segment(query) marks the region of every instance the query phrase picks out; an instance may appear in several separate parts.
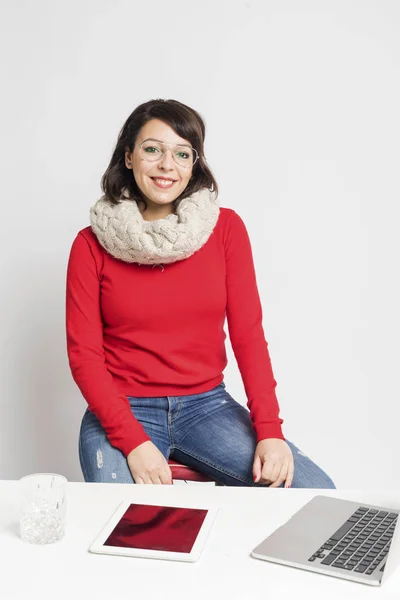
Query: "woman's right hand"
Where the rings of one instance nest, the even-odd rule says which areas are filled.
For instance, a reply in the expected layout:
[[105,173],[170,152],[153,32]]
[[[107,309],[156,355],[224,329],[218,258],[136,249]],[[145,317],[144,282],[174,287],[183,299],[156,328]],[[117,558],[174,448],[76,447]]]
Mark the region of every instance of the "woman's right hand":
[[128,465],[133,478],[136,484],[172,484],[172,473],[167,461],[164,456],[151,441],[146,441],[138,446],[128,454],[127,459]]

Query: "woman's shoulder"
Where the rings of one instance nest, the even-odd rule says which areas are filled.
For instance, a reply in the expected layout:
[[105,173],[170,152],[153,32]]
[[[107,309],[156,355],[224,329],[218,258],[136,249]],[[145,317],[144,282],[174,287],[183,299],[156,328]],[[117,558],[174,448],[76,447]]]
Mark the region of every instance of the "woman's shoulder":
[[233,244],[237,247],[242,247],[242,244],[248,245],[249,241],[249,235],[245,222],[235,209],[228,208],[220,208],[220,227],[221,237],[226,247],[230,246]]
[[230,221],[235,219],[235,215],[238,216],[236,212],[233,209],[225,207],[220,207],[220,220],[222,225],[225,225],[230,222]]
[[90,226],[87,226],[79,231],[77,234],[77,238],[78,237],[80,236],[84,238],[89,242],[97,241],[97,239],[92,230]]
[[85,252],[90,251],[90,253],[99,258],[103,255],[104,251],[97,238],[93,232],[90,226],[80,229],[77,234],[73,243],[74,248]]
[[238,228],[240,229],[245,224],[240,216],[234,209],[230,208],[220,207],[220,219],[221,227],[225,230],[234,230]]
[[89,226],[80,230],[77,234],[76,239],[80,239],[81,241],[86,240],[86,243],[91,247],[93,247],[100,250],[102,247],[99,242],[91,227]]
[[233,209],[225,207],[220,207],[220,212],[221,216],[223,216],[228,217],[231,213],[236,212]]
[[90,241],[96,238],[90,226],[86,227],[85,227],[79,231],[78,230],[77,236],[82,236],[89,241]]

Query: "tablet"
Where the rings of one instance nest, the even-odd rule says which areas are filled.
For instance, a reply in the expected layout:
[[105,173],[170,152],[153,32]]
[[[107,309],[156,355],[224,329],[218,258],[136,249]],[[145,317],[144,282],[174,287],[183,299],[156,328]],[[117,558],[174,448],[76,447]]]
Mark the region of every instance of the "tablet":
[[219,510],[214,508],[156,505],[122,502],[89,549],[90,552],[103,554],[193,562],[197,560],[200,556]]

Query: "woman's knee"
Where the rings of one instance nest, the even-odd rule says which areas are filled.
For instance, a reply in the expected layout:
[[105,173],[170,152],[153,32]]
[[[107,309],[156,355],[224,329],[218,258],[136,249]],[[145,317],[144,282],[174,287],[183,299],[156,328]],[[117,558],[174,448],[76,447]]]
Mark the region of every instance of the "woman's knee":
[[98,445],[99,446],[81,447],[79,455],[82,472],[86,482],[111,483],[134,483],[133,479],[128,466],[127,461],[122,452],[114,448],[111,450],[104,446]]
[[86,482],[111,483],[134,483],[125,457],[121,451],[111,445],[107,438],[103,429],[96,427],[88,428],[83,420],[79,440],[79,456],[82,473]]
[[294,461],[294,475],[292,485],[293,488],[308,488],[331,489],[337,489],[332,479],[315,463],[292,443],[287,441],[292,450]]

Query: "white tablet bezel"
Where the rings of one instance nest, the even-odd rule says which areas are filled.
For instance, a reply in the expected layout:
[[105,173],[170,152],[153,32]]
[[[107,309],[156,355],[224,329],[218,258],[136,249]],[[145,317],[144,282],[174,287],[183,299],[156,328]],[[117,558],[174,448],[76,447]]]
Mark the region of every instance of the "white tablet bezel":
[[[189,506],[180,503],[168,504],[158,504],[147,502],[135,502],[135,500],[122,502],[96,538],[90,547],[89,552],[93,553],[113,555],[157,559],[191,562],[195,562],[200,557],[215,520],[218,513],[218,509],[205,506]],[[152,505],[180,508],[207,510],[207,514],[203,522],[196,539],[190,552],[186,553],[144,549],[138,548],[129,548],[113,546],[105,546],[104,543],[112,532],[117,524],[131,504]]]

